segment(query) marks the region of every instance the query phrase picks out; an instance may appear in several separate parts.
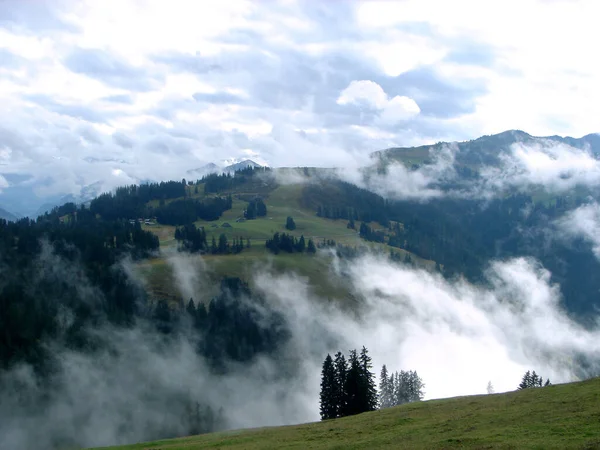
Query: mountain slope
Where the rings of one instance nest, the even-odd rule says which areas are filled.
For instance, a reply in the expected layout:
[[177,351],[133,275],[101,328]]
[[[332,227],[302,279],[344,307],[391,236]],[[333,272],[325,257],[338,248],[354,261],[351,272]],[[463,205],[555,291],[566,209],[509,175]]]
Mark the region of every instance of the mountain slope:
[[537,142],[548,141],[565,144],[578,148],[589,148],[592,154],[596,156],[600,155],[600,134],[590,134],[580,138],[554,136],[542,137],[536,137],[520,130],[509,130],[495,135],[484,136],[468,141],[453,143],[439,143],[415,147],[390,148],[372,153],[371,158],[380,162],[397,161],[403,162],[408,165],[425,163],[430,162],[432,156],[441,150],[443,146],[455,144],[458,149],[456,156],[456,164],[469,167],[479,167],[485,165],[497,166],[500,162],[499,155],[503,152],[509,150],[510,146],[516,143],[532,144]]
[[200,449],[208,448],[231,449],[303,448],[322,449],[367,448],[371,449],[404,448],[408,449],[493,448],[600,449],[600,436],[598,432],[598,419],[600,415],[600,377],[583,382],[566,384],[494,395],[471,396],[414,403],[336,420],[292,426],[226,432],[112,448],[124,450],[145,449]]
[[15,215],[6,210],[2,208],[0,208],[0,219],[6,219],[4,220],[14,221],[18,219]]

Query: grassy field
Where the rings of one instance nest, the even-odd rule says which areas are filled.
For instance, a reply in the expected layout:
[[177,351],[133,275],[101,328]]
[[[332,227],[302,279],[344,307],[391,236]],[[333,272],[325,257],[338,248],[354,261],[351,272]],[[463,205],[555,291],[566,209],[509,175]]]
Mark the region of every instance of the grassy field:
[[600,378],[586,381],[495,395],[472,396],[421,402],[336,420],[291,426],[226,432],[112,448],[123,450],[159,449],[164,450],[227,449],[378,449],[452,449],[465,448],[490,449],[600,449]]

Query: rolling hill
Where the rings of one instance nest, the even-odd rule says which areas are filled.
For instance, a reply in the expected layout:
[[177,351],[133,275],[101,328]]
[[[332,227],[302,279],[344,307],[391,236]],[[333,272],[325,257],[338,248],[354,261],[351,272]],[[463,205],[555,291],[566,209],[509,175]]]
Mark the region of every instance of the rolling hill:
[[217,448],[222,449],[360,449],[364,448],[377,449],[399,448],[404,449],[446,449],[461,448],[494,449],[600,449],[600,377],[587,381],[492,395],[471,396],[419,402],[334,420],[291,426],[233,431],[110,448],[114,450],[189,450]]

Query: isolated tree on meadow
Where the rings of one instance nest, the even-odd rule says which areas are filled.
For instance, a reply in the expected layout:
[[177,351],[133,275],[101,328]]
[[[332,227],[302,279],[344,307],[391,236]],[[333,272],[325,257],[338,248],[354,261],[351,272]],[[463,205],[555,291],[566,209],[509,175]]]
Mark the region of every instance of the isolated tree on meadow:
[[288,216],[286,220],[286,224],[285,227],[286,229],[291,231],[296,229],[296,225],[293,218],[290,216]]
[[494,388],[490,380],[487,385],[487,393],[490,394],[494,394],[495,392]]

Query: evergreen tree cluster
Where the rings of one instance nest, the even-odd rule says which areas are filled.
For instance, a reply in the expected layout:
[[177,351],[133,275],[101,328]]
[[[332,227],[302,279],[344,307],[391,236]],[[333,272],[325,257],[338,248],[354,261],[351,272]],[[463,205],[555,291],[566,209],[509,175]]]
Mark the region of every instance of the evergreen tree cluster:
[[163,200],[186,197],[186,184],[184,179],[182,182],[172,181],[125,186],[117,188],[115,193],[105,193],[92,200],[90,204],[90,209],[93,214],[98,214],[104,219],[110,221],[120,219],[134,219],[154,216],[151,208],[147,207],[147,203],[153,200]]
[[187,332],[186,322],[191,324],[193,333],[191,337],[196,343],[197,352],[208,359],[216,370],[225,370],[228,361],[245,362],[249,361],[259,354],[268,354],[273,352],[281,345],[285,344],[290,336],[286,321],[281,314],[270,309],[263,298],[253,293],[247,283],[237,278],[226,277],[221,281],[220,293],[209,302],[208,308],[201,302],[196,303],[190,298],[187,305],[171,306],[164,300],[157,302],[152,315],[154,324],[159,332],[177,337]]
[[424,385],[422,380],[418,375],[416,371],[403,371],[392,373],[388,373],[387,367],[383,365],[380,375],[379,398],[379,406],[381,409],[422,400],[424,393],[423,394]]
[[203,252],[207,251],[207,238],[206,233],[203,227],[198,228],[192,223],[176,228],[174,238],[182,243],[178,249],[192,253]]
[[[11,267],[0,272],[0,368],[8,367],[24,360],[41,369],[51,356],[44,343],[48,341],[58,341],[75,349],[85,348],[88,342],[85,326],[105,320],[117,325],[131,324],[145,302],[145,293],[130,282],[119,262],[129,254],[135,259],[146,257],[159,248],[158,238],[154,234],[142,230],[139,223],[131,224],[127,221],[108,222],[98,218],[87,208],[69,205],[70,217],[59,215],[66,212],[66,208],[58,208],[36,220],[24,219],[14,222],[0,221],[0,267]],[[70,320],[62,319],[68,311]]]
[[316,210],[316,216],[331,219],[339,219],[369,222],[374,221],[379,223],[383,226],[387,226],[388,220],[385,200],[380,196],[350,183],[339,181],[331,181],[327,183],[312,183],[303,188],[301,203],[306,207]]
[[210,249],[210,253],[215,254],[238,254],[242,252],[246,248],[250,248],[250,240],[246,238],[246,243],[244,246],[244,241],[241,237],[233,238],[232,242],[230,243],[226,235],[222,233],[219,236],[218,241],[213,237]]
[[530,388],[534,388],[539,387],[548,386],[551,384],[548,378],[544,384],[543,377],[539,376],[535,371],[531,372],[532,371],[527,371],[524,375],[521,382],[518,387],[519,390]]
[[359,355],[356,350],[350,350],[348,359],[339,351],[333,359],[329,353],[323,363],[321,377],[320,406],[320,412],[322,420],[337,418],[358,414],[368,411],[374,411],[377,407],[377,392],[374,375],[371,371],[372,367],[371,359],[367,350],[364,346]]
[[[183,419],[186,429],[185,436],[204,434],[227,429],[227,423],[223,408],[219,408],[216,412],[210,405],[202,404],[199,402],[195,402],[187,401],[185,408],[185,413]],[[163,435],[159,439],[164,439],[167,437]]]
[[364,222],[360,224],[359,233],[360,237],[368,241],[383,243],[385,242],[385,233],[382,231],[378,231],[374,230]]
[[203,200],[191,199],[175,200],[162,206],[157,207],[153,212],[159,223],[178,226],[188,224],[200,219],[210,221],[218,220],[224,212],[232,208],[232,196],[224,198],[218,197]]
[[257,167],[249,166],[245,168],[235,171],[235,173],[211,174],[205,176],[196,182],[196,184],[204,184],[204,193],[216,193],[232,191],[248,182],[250,180],[256,175],[270,172],[272,169],[265,167]]
[[248,220],[252,220],[258,217],[265,217],[267,214],[267,207],[263,200],[259,198],[249,201],[247,209],[244,212],[244,217]]
[[265,245],[267,249],[276,254],[280,253],[281,251],[289,253],[302,253],[306,252],[311,253],[316,253],[316,248],[312,239],[309,239],[307,243],[303,235],[298,239],[290,234],[276,232],[271,239],[267,240]]

